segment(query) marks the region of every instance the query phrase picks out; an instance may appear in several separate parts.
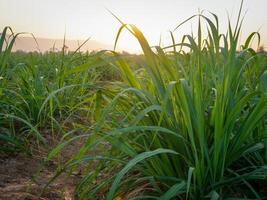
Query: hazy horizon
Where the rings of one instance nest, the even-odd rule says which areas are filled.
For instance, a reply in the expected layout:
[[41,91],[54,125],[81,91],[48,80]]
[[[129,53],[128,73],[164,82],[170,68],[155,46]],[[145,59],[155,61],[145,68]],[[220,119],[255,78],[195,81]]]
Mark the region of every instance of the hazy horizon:
[[25,36],[19,36],[15,42],[14,46],[12,50],[15,51],[21,51],[30,52],[37,51],[44,52],[52,50],[55,51],[61,50],[64,44],[67,46],[69,51],[74,51],[81,46],[80,51],[96,51],[108,49],[112,49],[114,47],[111,45],[106,44],[90,39],[84,44],[85,40],[78,40],[70,39],[66,38],[64,42],[64,39],[44,38],[35,37],[31,36],[23,35]]
[[[91,36],[91,40],[109,47],[113,45],[120,24],[108,11],[108,9],[118,16],[123,22],[134,24],[143,32],[151,45],[157,45],[161,39],[162,45],[166,45],[170,43],[170,37],[168,31],[174,29],[176,25],[192,15],[197,13],[201,10],[205,10],[213,12],[219,16],[221,32],[226,32],[227,26],[228,14],[231,21],[235,22],[238,12],[241,0],[233,0],[217,1],[207,0],[203,1],[197,0],[165,0],[164,2],[159,0],[148,0],[144,1],[138,0],[134,1],[126,0],[101,0],[97,1],[87,0],[66,1],[60,0],[46,0],[48,1],[32,0],[19,1],[13,0],[0,0],[1,21],[0,26],[1,30],[5,26],[11,26],[14,32],[27,32],[32,33],[38,38],[45,38],[54,40],[63,39],[65,33],[68,40],[84,40]],[[267,7],[265,0],[257,0],[251,1],[245,0],[244,3],[243,15],[247,10],[242,31],[242,35],[243,41],[251,32],[260,30],[261,38],[261,45],[267,46],[267,17],[265,14]],[[118,44],[119,49],[131,52],[140,52],[140,48],[136,40],[124,30]],[[196,29],[196,20],[186,24],[174,33],[177,42],[185,34],[189,34]]]

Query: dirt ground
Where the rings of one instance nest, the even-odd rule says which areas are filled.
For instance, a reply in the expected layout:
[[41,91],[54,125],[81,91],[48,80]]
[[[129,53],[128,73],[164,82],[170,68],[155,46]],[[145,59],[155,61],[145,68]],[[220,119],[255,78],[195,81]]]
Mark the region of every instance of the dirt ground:
[[[59,162],[58,160],[49,161],[49,163],[43,164],[43,158],[45,158],[47,154],[48,150],[39,150],[34,152],[32,156],[27,155],[20,153],[16,155],[0,155],[0,200],[38,200],[36,199],[45,200],[57,200],[61,199],[66,200],[72,200],[75,185],[80,178],[79,173],[75,173],[75,175],[71,175],[63,174],[59,177],[47,188],[41,196],[41,194],[45,185],[53,176],[55,172]],[[66,160],[78,150],[82,143],[78,141],[73,145],[71,145],[64,150],[61,155],[60,160]]]

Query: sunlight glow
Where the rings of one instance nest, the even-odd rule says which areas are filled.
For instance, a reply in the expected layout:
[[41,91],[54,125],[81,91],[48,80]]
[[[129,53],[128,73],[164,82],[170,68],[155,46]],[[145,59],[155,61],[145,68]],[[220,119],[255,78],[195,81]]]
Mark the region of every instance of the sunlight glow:
[[[12,27],[15,32],[32,32],[36,37],[53,38],[63,39],[65,30],[67,39],[85,39],[92,36],[92,39],[105,44],[113,45],[120,23],[106,10],[108,9],[120,18],[123,22],[134,24],[139,27],[147,38],[151,45],[158,45],[161,36],[163,44],[167,44],[170,40],[168,31],[173,29],[174,27],[185,19],[203,9],[217,13],[223,28],[227,27],[227,12],[231,20],[235,18],[240,4],[240,0],[176,0],[100,0],[96,1],[90,0],[77,0],[73,1],[67,0],[26,0],[22,1],[14,0],[0,0],[0,6],[1,16],[0,29],[8,25]],[[267,17],[265,13],[267,9],[266,0],[258,0],[250,1],[246,0],[244,6],[244,11],[248,10],[245,18],[242,35],[245,37],[249,33],[257,30],[261,27],[260,31],[262,38],[262,43],[267,43]],[[126,30],[122,35],[119,42],[119,48],[132,52],[140,52],[139,45]],[[177,39],[183,34],[190,34],[193,26],[190,22],[174,33]]]

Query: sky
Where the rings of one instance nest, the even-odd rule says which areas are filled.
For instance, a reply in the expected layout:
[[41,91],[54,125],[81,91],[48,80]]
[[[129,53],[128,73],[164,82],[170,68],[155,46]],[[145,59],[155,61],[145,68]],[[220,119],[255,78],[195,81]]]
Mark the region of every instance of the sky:
[[[89,37],[93,40],[106,44],[114,44],[117,32],[121,24],[107,11],[109,10],[119,17],[125,23],[135,24],[144,34],[151,45],[158,45],[160,40],[162,45],[166,45],[170,42],[169,31],[174,29],[181,22],[192,15],[197,13],[201,10],[206,10],[216,13],[219,17],[222,32],[226,31],[228,16],[234,22],[238,13],[241,0],[94,0],[4,0],[0,0],[0,11],[1,15],[0,26],[1,30],[5,26],[11,26],[15,32],[28,32],[32,33],[37,37],[62,39],[65,32],[68,39],[85,39]],[[242,34],[243,39],[251,32],[260,30],[262,43],[267,48],[267,4],[266,0],[245,0],[243,12],[246,12]],[[128,32],[124,31],[121,36],[118,45],[119,48],[131,52],[139,52],[140,48],[135,38]],[[174,33],[176,39],[179,40],[183,34],[189,34],[196,29],[195,24],[192,20]]]

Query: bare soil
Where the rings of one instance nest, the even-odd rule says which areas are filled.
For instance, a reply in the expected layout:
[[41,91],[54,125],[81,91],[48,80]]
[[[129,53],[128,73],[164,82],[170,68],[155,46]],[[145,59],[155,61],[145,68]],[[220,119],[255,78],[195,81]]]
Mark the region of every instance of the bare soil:
[[[20,153],[16,155],[0,155],[0,200],[35,200],[39,199],[44,200],[57,200],[61,199],[66,200],[70,200],[74,199],[73,196],[75,185],[79,181],[80,177],[79,172],[72,175],[64,173],[58,177],[55,181],[50,184],[47,189],[43,192],[44,187],[49,181],[53,176],[57,168],[58,164],[63,162],[71,157],[82,145],[81,141],[76,141],[75,144],[69,146],[62,152],[61,156],[57,159],[44,164],[43,160],[47,155],[48,150],[39,148],[33,152],[32,156]],[[50,146],[55,146],[55,143],[51,142]]]

